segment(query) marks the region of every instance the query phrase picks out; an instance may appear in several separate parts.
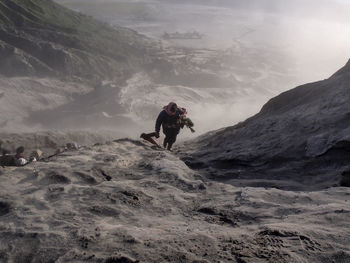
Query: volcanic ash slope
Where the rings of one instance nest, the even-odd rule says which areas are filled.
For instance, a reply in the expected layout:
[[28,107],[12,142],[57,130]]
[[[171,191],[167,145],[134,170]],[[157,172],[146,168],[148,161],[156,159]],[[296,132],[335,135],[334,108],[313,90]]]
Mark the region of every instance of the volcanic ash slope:
[[67,151],[45,162],[33,163],[24,167],[8,167],[0,169],[0,262],[227,262],[350,262],[349,209],[349,192],[347,188],[335,188],[313,192],[297,192],[272,189],[243,187],[239,188],[231,185],[208,181],[189,168],[177,157],[167,151],[156,150],[140,142],[126,139],[84,148],[77,151]]
[[262,186],[304,190],[319,189],[340,185],[350,186],[350,96],[350,60],[344,67],[328,79],[303,85],[283,93],[267,102],[258,114],[237,125],[206,134],[186,146],[182,151],[186,153],[183,158],[189,166],[206,172],[209,177],[218,180],[223,180],[238,185]]
[[87,16],[68,9],[49,0],[1,0],[0,5],[0,55],[1,61],[0,74],[7,77],[30,76],[60,78],[71,80],[85,80],[89,83],[94,82],[98,83],[102,80],[123,78],[125,73],[141,67],[149,57],[146,50],[149,45],[150,40],[131,30],[120,27],[111,27],[104,23],[95,20]]

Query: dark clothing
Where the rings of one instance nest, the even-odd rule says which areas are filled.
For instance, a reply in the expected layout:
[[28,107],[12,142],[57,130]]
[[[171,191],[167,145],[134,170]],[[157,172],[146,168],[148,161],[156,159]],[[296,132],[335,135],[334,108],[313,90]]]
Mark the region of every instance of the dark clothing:
[[3,166],[16,166],[16,160],[17,160],[14,155],[3,155],[5,156],[0,156],[0,165]]
[[177,130],[177,134],[180,130],[179,117],[184,113],[178,109],[177,109],[176,113],[173,115],[172,116],[167,113],[166,110],[162,110],[159,115],[156,121],[155,130],[155,131],[159,133],[161,125],[162,125],[164,134],[165,132],[165,130],[171,129],[175,129]]
[[164,133],[166,137],[164,139],[163,146],[169,150],[170,150],[173,144],[175,143],[177,135],[179,132],[178,130],[174,129],[170,129],[164,130],[163,128],[163,133]]
[[21,158],[26,159],[26,156],[22,153],[17,153],[15,156],[16,159],[20,159]]
[[177,109],[176,113],[173,115],[169,115],[166,110],[161,111],[156,121],[155,130],[159,133],[161,125],[163,128],[163,132],[165,135],[164,143],[163,144],[165,148],[167,147],[169,151],[176,140],[177,134],[179,133],[181,125],[180,125],[179,121],[180,117],[183,113],[181,110]]

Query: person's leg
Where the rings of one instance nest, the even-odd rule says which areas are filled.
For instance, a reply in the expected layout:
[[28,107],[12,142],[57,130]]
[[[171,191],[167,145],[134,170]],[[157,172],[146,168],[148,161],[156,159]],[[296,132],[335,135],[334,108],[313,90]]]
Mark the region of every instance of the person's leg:
[[166,148],[168,143],[168,137],[165,137],[163,143],[163,147]]
[[170,152],[171,149],[173,144],[175,143],[176,139],[178,133],[177,130],[172,130],[168,135],[168,144],[167,148]]
[[168,138],[169,134],[169,129],[167,129],[163,128],[163,132],[165,136],[163,143],[163,147],[166,148],[167,147],[169,136]]

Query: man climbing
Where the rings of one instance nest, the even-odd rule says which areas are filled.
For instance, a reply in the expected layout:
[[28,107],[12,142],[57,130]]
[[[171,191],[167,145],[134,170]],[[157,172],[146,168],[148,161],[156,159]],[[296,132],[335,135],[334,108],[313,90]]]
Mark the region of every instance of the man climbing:
[[165,105],[163,109],[160,113],[157,119],[155,127],[155,132],[149,133],[142,133],[140,137],[145,140],[155,145],[159,148],[161,148],[157,141],[152,138],[153,137],[159,138],[160,127],[163,126],[163,132],[165,135],[163,146],[169,150],[171,150],[172,145],[176,140],[177,135],[182,128],[186,127],[190,129],[193,134],[195,131],[193,128],[194,125],[191,119],[186,117],[187,112],[185,108],[181,108],[177,107],[176,103],[170,102],[166,107]]
[[173,144],[175,143],[176,139],[181,127],[184,127],[181,123],[181,118],[186,114],[186,110],[182,108],[178,108],[176,103],[172,102],[170,102],[167,106],[166,105],[160,113],[156,121],[155,130],[155,138],[159,138],[160,127],[162,126],[163,128],[163,132],[165,135],[163,146],[169,150],[171,150]]

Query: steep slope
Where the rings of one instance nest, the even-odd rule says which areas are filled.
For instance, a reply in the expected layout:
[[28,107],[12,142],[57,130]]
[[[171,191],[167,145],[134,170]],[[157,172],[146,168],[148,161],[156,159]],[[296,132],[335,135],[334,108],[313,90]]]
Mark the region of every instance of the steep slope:
[[350,167],[350,61],[348,64],[327,80],[307,84],[286,92],[270,100],[257,115],[235,126],[209,133],[192,142],[190,147],[184,147],[190,152],[183,157],[190,166],[206,170],[213,178],[227,180],[233,183],[284,187],[311,188],[327,187],[339,184],[345,178],[341,178]]
[[0,74],[7,76],[58,76],[68,78],[81,78],[90,80],[111,79],[116,79],[131,71],[135,70],[147,61],[147,49],[150,45],[150,41],[146,38],[131,30],[118,27],[111,27],[90,17],[72,11],[48,0],[30,0],[26,1],[16,0],[0,0]]
[[185,263],[256,262],[262,263],[349,262],[350,256],[348,188],[336,188],[313,192],[298,192],[259,188],[239,187],[205,180],[168,151],[156,150],[138,141],[125,139],[83,148],[76,151],[67,151],[51,159],[21,167],[0,167],[0,262],[74,262],[109,263],[113,262],[136,263],[157,263],[162,262]]

